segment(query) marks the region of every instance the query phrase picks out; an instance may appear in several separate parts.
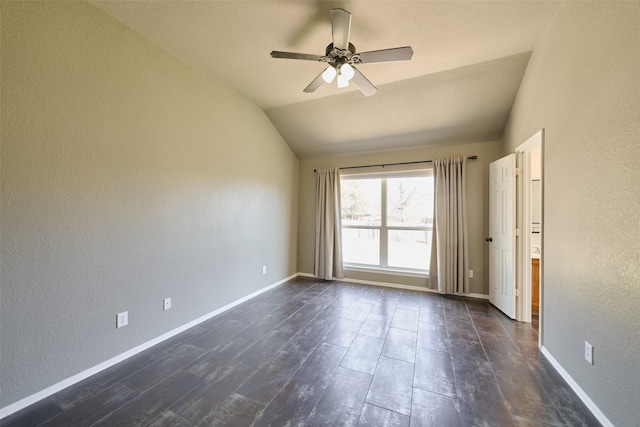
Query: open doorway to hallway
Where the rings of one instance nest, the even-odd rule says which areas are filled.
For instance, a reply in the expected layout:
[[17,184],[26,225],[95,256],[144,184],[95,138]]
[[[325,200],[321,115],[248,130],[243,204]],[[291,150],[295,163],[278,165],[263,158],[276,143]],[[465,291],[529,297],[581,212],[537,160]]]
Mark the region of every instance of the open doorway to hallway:
[[517,159],[517,166],[520,170],[518,186],[518,204],[519,208],[518,227],[521,231],[517,262],[520,265],[518,279],[521,298],[519,298],[517,319],[526,322],[531,322],[539,329],[540,343],[542,343],[542,330],[541,325],[543,317],[543,228],[543,142],[544,132],[540,130],[516,149]]

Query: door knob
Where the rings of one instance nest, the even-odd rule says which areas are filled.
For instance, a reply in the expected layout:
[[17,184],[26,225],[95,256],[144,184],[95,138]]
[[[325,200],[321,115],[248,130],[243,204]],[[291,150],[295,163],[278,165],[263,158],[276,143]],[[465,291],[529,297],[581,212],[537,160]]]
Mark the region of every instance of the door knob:
[[488,242],[492,242],[492,238],[490,237],[488,237],[484,239],[486,240],[484,241]]

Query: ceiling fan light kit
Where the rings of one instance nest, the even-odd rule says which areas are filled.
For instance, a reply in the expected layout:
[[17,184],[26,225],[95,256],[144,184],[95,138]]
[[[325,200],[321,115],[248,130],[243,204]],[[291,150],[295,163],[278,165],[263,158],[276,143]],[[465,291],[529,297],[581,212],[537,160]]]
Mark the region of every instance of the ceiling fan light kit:
[[351,80],[354,77],[355,73],[354,68],[348,63],[344,63],[340,68],[340,74],[344,76],[347,80]]
[[338,88],[344,88],[349,86],[349,81],[345,76],[340,74],[337,79],[337,84]]
[[322,74],[323,80],[328,84],[332,83],[337,74],[337,70],[332,66],[328,66]]
[[324,56],[320,55],[275,51],[270,52],[273,58],[308,60],[326,63],[330,65],[321,73],[305,88],[304,92],[311,93],[318,89],[324,82],[330,85],[337,76],[337,84],[339,88],[349,87],[349,81],[353,81],[365,96],[370,96],[376,94],[377,88],[352,64],[360,64],[408,60],[412,59],[413,51],[410,46],[356,53],[356,47],[349,42],[351,19],[351,14],[343,9],[331,9],[332,34],[333,42],[327,46]]

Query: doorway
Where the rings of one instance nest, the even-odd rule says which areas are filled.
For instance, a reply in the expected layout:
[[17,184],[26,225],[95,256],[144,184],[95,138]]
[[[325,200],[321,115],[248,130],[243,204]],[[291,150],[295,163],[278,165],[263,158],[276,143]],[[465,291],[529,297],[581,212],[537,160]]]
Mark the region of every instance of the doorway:
[[517,310],[517,319],[526,322],[531,322],[537,315],[539,320],[539,337],[542,344],[543,299],[544,291],[543,287],[544,215],[543,202],[544,198],[543,161],[543,147],[544,131],[540,130],[521,145],[516,148],[517,166],[520,172],[517,185],[519,214],[517,217],[518,227],[521,231],[521,236],[519,240],[517,260],[518,267],[517,288],[521,290]]

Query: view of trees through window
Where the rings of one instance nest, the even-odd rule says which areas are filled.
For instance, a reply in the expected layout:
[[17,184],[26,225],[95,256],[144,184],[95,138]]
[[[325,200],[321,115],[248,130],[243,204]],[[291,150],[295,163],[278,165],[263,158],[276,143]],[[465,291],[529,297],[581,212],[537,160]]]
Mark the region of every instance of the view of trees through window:
[[433,178],[429,176],[394,176],[369,178],[365,177],[342,177],[341,182],[341,199],[343,259],[346,264],[393,269],[423,271],[428,270],[431,251],[431,238],[433,218]]

